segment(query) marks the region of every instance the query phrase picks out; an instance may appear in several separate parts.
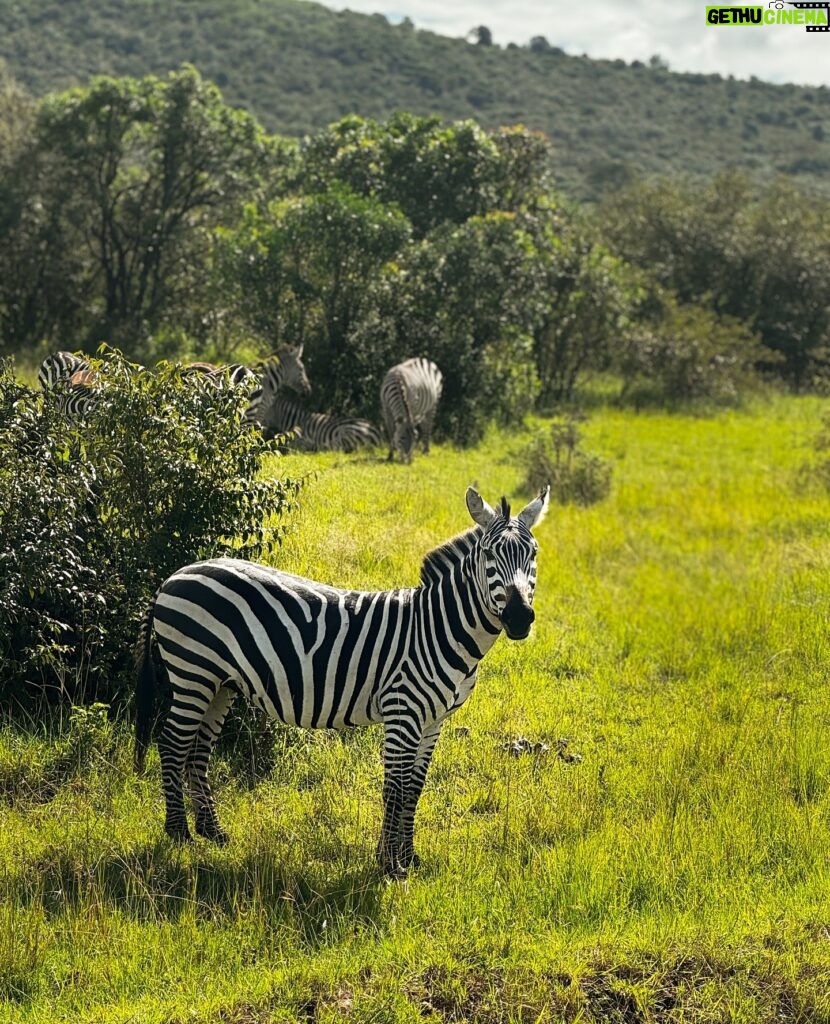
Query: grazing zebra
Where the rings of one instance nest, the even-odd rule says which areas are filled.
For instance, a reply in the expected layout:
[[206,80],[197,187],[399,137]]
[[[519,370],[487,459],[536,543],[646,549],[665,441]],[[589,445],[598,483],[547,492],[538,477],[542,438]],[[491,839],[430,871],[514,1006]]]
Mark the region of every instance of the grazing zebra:
[[234,696],[239,692],[271,717],[296,726],[339,729],[375,723],[384,725],[383,823],[377,852],[385,873],[400,878],[418,861],[413,844],[415,811],[443,721],[465,702],[475,686],[478,664],[503,629],[514,640],[526,638],[532,625],[538,546],[530,531],[547,510],[549,487],[513,518],[505,498],[494,511],[471,486],[466,492],[466,504],[476,526],[429,553],[423,561],[419,587],[371,593],[348,591],[246,561],[223,558],[187,565],[163,582],[148,612],[137,650],[136,769],[142,771],[151,731],[156,693],[152,648],[154,638],[172,688],[172,701],[158,742],[166,807],[165,831],[177,842],[191,842],[183,795],[183,773],[194,805],[197,834],[221,844],[228,839],[219,822],[205,769]]
[[428,450],[437,405],[443,389],[443,376],[435,363],[424,358],[413,358],[391,368],[384,377],[380,392],[381,406],[390,444],[388,460],[393,461],[395,449],[399,451],[403,462],[411,462],[415,442],[420,435],[425,454]]
[[51,390],[58,381],[67,381],[75,374],[81,371],[90,371],[90,365],[86,359],[65,350],[48,355],[42,363],[38,373],[38,382],[43,391]]
[[288,398],[283,394],[277,394],[271,401],[267,423],[267,430],[274,434],[285,434],[298,430],[297,436],[291,440],[291,447],[309,451],[335,451],[352,452],[362,447],[374,447],[380,444],[380,434],[373,424],[364,420],[311,411],[299,403]]

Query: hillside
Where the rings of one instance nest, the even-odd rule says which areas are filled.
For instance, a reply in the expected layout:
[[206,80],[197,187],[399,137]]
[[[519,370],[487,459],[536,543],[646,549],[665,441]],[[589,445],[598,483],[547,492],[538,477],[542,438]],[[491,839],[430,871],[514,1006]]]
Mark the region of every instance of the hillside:
[[248,108],[273,132],[300,136],[351,112],[380,119],[399,109],[453,119],[474,118],[487,127],[519,122],[548,134],[553,143],[559,184],[576,198],[593,198],[607,185],[636,175],[685,173],[708,176],[725,165],[737,165],[763,179],[782,173],[795,176],[806,189],[830,190],[830,90],[738,81],[714,75],[676,74],[662,68],[569,56],[554,46],[542,53],[519,47],[484,47],[414,29],[409,23],[392,27],[384,17],[334,12],[316,4],[285,0],[119,0],[93,6],[83,0],[8,0],[0,6],[0,56],[14,76],[36,95],[86,82],[93,74],[135,75],[163,73],[188,61],[221,86],[228,102]]

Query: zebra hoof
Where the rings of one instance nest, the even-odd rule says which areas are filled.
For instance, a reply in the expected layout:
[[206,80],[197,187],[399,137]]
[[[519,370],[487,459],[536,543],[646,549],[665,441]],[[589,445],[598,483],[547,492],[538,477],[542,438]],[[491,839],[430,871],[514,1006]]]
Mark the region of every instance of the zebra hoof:
[[165,832],[174,844],[178,846],[186,846],[194,844],[194,840],[186,824],[184,828],[171,828],[165,827]]
[[228,844],[230,840],[229,835],[221,827],[215,826],[197,826],[196,831],[199,836],[219,846],[224,846]]

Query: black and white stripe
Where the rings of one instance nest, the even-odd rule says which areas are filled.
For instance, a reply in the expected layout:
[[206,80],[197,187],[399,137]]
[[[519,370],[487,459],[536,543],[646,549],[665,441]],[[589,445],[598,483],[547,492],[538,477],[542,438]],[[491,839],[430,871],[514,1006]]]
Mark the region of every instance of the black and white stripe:
[[43,361],[38,373],[38,382],[43,391],[51,390],[60,381],[69,381],[74,374],[91,369],[89,362],[83,357],[64,350],[48,355]]
[[138,654],[136,764],[141,771],[150,737],[156,689],[151,647],[155,639],[172,687],[172,700],[159,741],[166,808],[165,830],[177,841],[190,842],[182,785],[184,775],[194,804],[197,833],[216,842],[226,842],[205,771],[233,697],[238,693],[274,718],[296,726],[339,729],[375,723],[384,725],[383,823],[378,851],[385,872],[400,877],[417,861],[413,843],[415,811],[442,723],[471,695],[479,663],[503,629],[512,640],[527,637],[534,617],[537,545],[530,532],[547,510],[548,488],[513,518],[505,499],[495,511],[470,487],[465,501],[476,526],[425,556],[418,587],[371,593],[348,591],[242,560],[218,559],[189,565],[172,575],[161,587],[148,614]]
[[316,451],[332,450],[350,452],[362,447],[375,446],[381,442],[376,428],[366,420],[352,418],[311,411],[290,396],[289,390],[301,395],[309,395],[311,388],[302,360],[303,346],[295,348],[284,346],[262,368],[262,387],[252,394],[249,406],[243,418],[243,422],[258,423],[266,434],[270,436],[294,433],[290,446],[303,450]]
[[365,420],[311,411],[299,403],[281,394],[277,394],[270,404],[266,430],[272,434],[295,433],[290,442],[292,448],[309,451],[335,451],[352,452],[362,447],[374,447],[380,445],[380,434],[374,425]]
[[421,357],[410,359],[391,368],[384,377],[380,392],[381,407],[390,444],[389,460],[393,461],[395,450],[400,452],[401,460],[407,463],[411,461],[416,440],[420,437],[424,453],[428,452],[431,435],[438,403],[443,389],[443,376],[434,362]]
[[53,390],[57,396],[60,410],[68,419],[79,420],[93,413],[98,405],[101,397],[96,384],[96,375],[92,370],[78,370],[66,381],[58,381]]
[[260,384],[251,394],[249,404],[243,416],[243,423],[260,426],[264,430],[273,434],[282,432],[273,427],[274,414],[273,409],[275,403],[283,396],[287,388],[305,396],[310,393],[311,388],[302,359],[303,345],[295,347],[283,346],[261,366]]

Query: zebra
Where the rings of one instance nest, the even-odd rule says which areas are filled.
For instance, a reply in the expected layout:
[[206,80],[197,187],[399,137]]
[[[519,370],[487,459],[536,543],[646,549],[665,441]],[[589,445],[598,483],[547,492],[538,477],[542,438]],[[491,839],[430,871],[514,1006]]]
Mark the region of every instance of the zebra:
[[291,447],[307,451],[335,451],[352,452],[361,447],[376,447],[381,443],[380,434],[374,425],[365,420],[312,411],[282,394],[278,394],[271,400],[267,428],[273,434],[297,434],[290,442]]
[[249,404],[243,416],[243,424],[259,426],[263,429],[270,429],[274,403],[283,395],[284,389],[289,388],[304,396],[311,392],[311,386],[302,359],[303,345],[295,347],[283,345],[262,365],[259,385],[251,394]]
[[376,446],[381,442],[378,432],[372,424],[364,420],[311,411],[286,395],[286,390],[291,389],[301,395],[309,395],[311,388],[302,359],[303,345],[296,348],[284,346],[278,350],[276,358],[267,361],[263,369],[261,389],[254,392],[243,420],[247,423],[258,423],[270,436],[297,432],[291,442],[292,446],[306,451],[336,450],[350,452],[362,446]]
[[337,729],[370,724],[384,724],[383,820],[377,852],[384,873],[400,878],[420,862],[414,850],[414,818],[430,761],[443,722],[467,700],[476,684],[477,666],[502,631],[512,640],[524,639],[532,628],[538,544],[530,532],[548,510],[549,486],[513,517],[505,497],[495,510],[470,486],[465,501],[475,526],[424,556],[418,587],[370,593],[349,591],[247,561],[225,558],[194,563],[177,571],[162,584],[148,610],[136,649],[136,771],[143,771],[154,715],[156,680],[152,649],[154,641],[172,687],[172,698],[158,742],[166,807],[165,831],[175,842],[192,843],[184,802],[183,774],[194,806],[196,834],[223,845],[229,838],[220,824],[207,774],[208,759],[237,692],[271,717],[300,727]]
[[429,444],[436,410],[443,388],[443,376],[435,363],[424,358],[412,358],[391,368],[382,381],[380,392],[381,406],[390,444],[388,461],[393,461],[395,449],[399,451],[403,462],[411,462],[415,443],[420,435],[425,454],[429,451]]
[[202,377],[212,383],[217,384],[225,380],[235,386],[256,382],[259,387],[259,377],[255,372],[242,364],[238,363],[223,365],[206,362],[198,361],[182,366],[182,374],[186,377]]
[[38,372],[38,382],[43,391],[51,390],[60,381],[67,381],[75,374],[81,371],[90,371],[90,364],[85,358],[66,351],[60,351],[49,355],[44,359]]
[[100,400],[96,387],[96,374],[88,369],[75,371],[66,383],[60,381],[55,389],[58,396],[58,405],[63,415],[69,419],[79,419],[94,412]]

